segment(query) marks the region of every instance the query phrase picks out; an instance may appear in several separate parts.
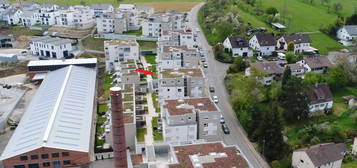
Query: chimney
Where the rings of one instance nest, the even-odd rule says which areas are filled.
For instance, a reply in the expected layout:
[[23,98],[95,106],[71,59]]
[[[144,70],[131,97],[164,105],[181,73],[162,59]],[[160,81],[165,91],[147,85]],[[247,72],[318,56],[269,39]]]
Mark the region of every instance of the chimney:
[[113,140],[114,162],[114,168],[126,168],[128,167],[127,162],[127,156],[125,138],[124,116],[123,114],[122,97],[121,88],[119,87],[114,87],[110,88],[111,103],[112,117],[112,134]]

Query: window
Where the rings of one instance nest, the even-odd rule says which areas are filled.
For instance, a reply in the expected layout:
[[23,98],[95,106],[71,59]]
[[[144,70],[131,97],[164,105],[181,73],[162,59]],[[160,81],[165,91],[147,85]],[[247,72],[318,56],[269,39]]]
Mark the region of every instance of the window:
[[38,159],[38,155],[31,155],[31,160],[34,160]]
[[71,160],[64,160],[63,163],[64,165],[68,165],[71,164],[70,161]]
[[14,168],[25,168],[25,165],[15,165]]
[[181,92],[182,90],[183,89],[178,89],[178,92]]
[[50,167],[50,162],[44,162],[43,165],[43,167]]
[[208,124],[206,123],[204,123],[204,127],[208,127]]
[[52,157],[55,158],[59,157],[59,153],[52,153]]
[[69,156],[69,152],[62,152],[62,156],[65,156],[63,157],[68,156]]
[[302,163],[304,163],[304,161],[302,160],[299,161]]
[[28,157],[26,156],[20,156],[20,160],[25,161],[23,160],[28,160]]
[[41,158],[44,159],[50,158],[49,157],[49,155],[47,154],[41,154]]

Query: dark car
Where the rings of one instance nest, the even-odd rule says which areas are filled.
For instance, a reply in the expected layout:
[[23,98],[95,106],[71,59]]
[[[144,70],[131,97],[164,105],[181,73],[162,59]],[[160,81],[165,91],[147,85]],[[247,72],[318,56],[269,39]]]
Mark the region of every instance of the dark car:
[[215,88],[212,86],[210,86],[209,89],[209,91],[213,93],[214,91],[215,93]]
[[204,68],[208,68],[208,64],[206,63],[204,63],[203,66]]
[[226,134],[230,134],[230,131],[227,125],[228,124],[222,124],[222,129],[225,135]]

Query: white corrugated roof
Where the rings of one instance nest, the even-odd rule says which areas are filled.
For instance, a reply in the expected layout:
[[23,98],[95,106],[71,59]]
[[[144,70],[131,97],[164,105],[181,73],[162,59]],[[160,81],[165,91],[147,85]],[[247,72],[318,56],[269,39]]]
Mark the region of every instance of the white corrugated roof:
[[31,102],[29,106],[1,156],[0,160],[6,159],[43,147],[55,148],[69,150],[84,152],[89,152],[90,148],[90,139],[92,123],[92,118],[94,102],[96,77],[96,69],[74,66],[72,65],[55,71],[49,72]]
[[28,66],[40,66],[57,65],[67,65],[84,64],[92,64],[97,63],[97,58],[85,58],[81,59],[74,59],[56,60],[48,60],[30,61],[28,64]]

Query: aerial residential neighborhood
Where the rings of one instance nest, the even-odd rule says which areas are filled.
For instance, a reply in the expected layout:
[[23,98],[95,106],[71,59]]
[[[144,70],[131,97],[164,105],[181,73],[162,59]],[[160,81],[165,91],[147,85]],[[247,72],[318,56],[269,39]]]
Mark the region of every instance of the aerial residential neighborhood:
[[315,1],[291,0],[236,1],[226,0],[142,1],[138,0],[104,1],[50,1],[0,0],[0,168],[65,168],[69,167],[84,168],[282,168],[357,168],[357,25],[356,2],[352,0]]

